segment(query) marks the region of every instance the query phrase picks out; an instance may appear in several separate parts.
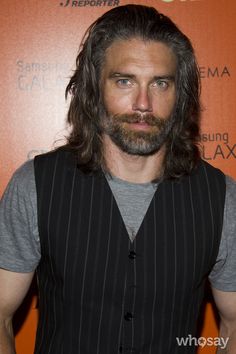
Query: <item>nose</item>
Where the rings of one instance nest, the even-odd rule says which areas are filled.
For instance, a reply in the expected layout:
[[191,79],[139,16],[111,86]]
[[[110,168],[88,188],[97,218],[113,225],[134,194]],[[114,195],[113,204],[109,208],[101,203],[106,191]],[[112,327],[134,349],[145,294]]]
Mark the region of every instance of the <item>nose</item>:
[[152,112],[152,101],[148,88],[144,87],[146,88],[139,88],[134,99],[133,107],[132,107],[134,111],[144,112]]

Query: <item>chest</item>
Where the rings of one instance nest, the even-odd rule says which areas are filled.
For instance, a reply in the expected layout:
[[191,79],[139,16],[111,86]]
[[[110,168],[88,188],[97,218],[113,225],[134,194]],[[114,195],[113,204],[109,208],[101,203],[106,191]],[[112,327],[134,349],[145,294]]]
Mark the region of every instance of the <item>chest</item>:
[[71,290],[71,284],[84,284],[76,290],[80,292],[86,289],[87,297],[91,298],[95,294],[100,294],[102,290],[101,284],[105,282],[104,295],[108,300],[113,296],[114,290],[118,299],[122,299],[124,286],[139,286],[146,291],[147,296],[142,296],[148,304],[148,294],[152,294],[155,289],[156,284],[170,294],[178,295],[183,296],[183,282],[186,297],[193,293],[202,283],[214,263],[218,250],[221,232],[222,222],[220,218],[220,205],[214,197],[214,191],[199,178],[192,179],[188,177],[181,183],[167,181],[162,183],[154,195],[134,241],[131,243],[124,223],[114,197],[105,178],[86,177],[82,178],[75,173],[55,184],[43,203],[44,207],[40,213],[40,234],[42,254],[42,262],[50,263],[51,272],[49,276],[53,277],[56,282],[62,282],[70,297],[75,296],[76,292]]

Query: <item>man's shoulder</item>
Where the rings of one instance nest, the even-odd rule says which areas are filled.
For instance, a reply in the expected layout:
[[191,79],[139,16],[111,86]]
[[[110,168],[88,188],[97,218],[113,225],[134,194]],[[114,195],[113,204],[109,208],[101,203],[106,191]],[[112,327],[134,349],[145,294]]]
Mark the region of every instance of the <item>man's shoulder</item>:
[[222,170],[218,168],[213,166],[206,161],[202,159],[201,158],[195,168],[190,175],[193,179],[200,180],[198,179],[203,180],[201,181],[208,184],[206,185],[212,186],[218,184],[219,184],[225,188],[226,182],[226,177]]
[[225,175],[222,170],[217,167],[214,166],[207,162],[206,160],[200,159],[199,164],[199,166],[206,171],[215,175],[225,176]]
[[19,192],[23,190],[26,191],[30,191],[32,186],[33,186],[35,181],[34,177],[34,173],[33,160],[28,160],[19,167],[19,168],[15,170],[14,174],[13,174],[8,186],[12,188],[13,188]]
[[34,159],[34,164],[37,165],[37,163],[49,161],[51,162],[54,161],[67,160],[75,163],[76,159],[76,154],[65,146],[63,146],[61,147],[56,149],[45,153],[44,154],[36,155]]
[[236,180],[231,177],[227,175],[226,176],[226,183],[228,194],[229,194],[236,199]]
[[[226,178],[226,213],[230,218],[232,223],[233,221],[236,226],[235,218],[236,204],[236,180],[235,180],[231,177],[227,175]],[[232,217],[229,216],[232,215]]]
[[35,178],[34,173],[33,160],[28,160],[15,171],[10,180],[3,194],[1,202],[1,207],[9,213],[14,213],[19,211],[24,213],[34,206],[35,208],[36,200]]
[[34,158],[34,160],[40,160],[55,159],[59,158],[61,156],[70,156],[74,155],[70,149],[69,150],[66,146],[62,146],[60,147],[55,149],[44,153],[42,154],[36,155]]

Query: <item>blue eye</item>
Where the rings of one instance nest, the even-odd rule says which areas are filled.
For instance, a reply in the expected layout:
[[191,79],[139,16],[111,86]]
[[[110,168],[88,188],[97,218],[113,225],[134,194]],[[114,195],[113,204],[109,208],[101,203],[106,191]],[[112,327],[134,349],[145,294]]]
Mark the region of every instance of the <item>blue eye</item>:
[[154,87],[155,85],[156,87],[161,89],[164,90],[168,88],[169,84],[167,81],[162,80],[158,80],[154,83]]
[[132,85],[130,81],[130,79],[127,79],[123,78],[125,79],[120,79],[115,82],[120,86],[128,87]]

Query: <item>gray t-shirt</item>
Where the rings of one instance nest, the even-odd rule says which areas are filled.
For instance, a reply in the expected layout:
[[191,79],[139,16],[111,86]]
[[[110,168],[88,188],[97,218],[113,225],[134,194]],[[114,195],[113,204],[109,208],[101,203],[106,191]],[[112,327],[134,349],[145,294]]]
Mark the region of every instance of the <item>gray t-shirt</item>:
[[[30,272],[36,269],[41,257],[37,220],[37,202],[33,160],[27,162],[15,172],[7,187],[2,199],[0,209],[0,267],[11,271],[20,272]],[[213,287],[223,291],[236,291],[236,182],[231,178],[226,176],[226,195],[222,236],[217,260],[209,276],[209,279]],[[121,213],[131,241],[133,240],[140,226],[155,192],[158,187],[158,183],[147,183],[139,184],[127,182],[115,177],[106,176]]]
[[111,177],[107,175],[106,177],[115,199],[121,214],[128,233],[130,239],[132,243],[136,235],[146,213],[151,201],[158,186],[158,183],[131,183],[120,179],[114,176]]

